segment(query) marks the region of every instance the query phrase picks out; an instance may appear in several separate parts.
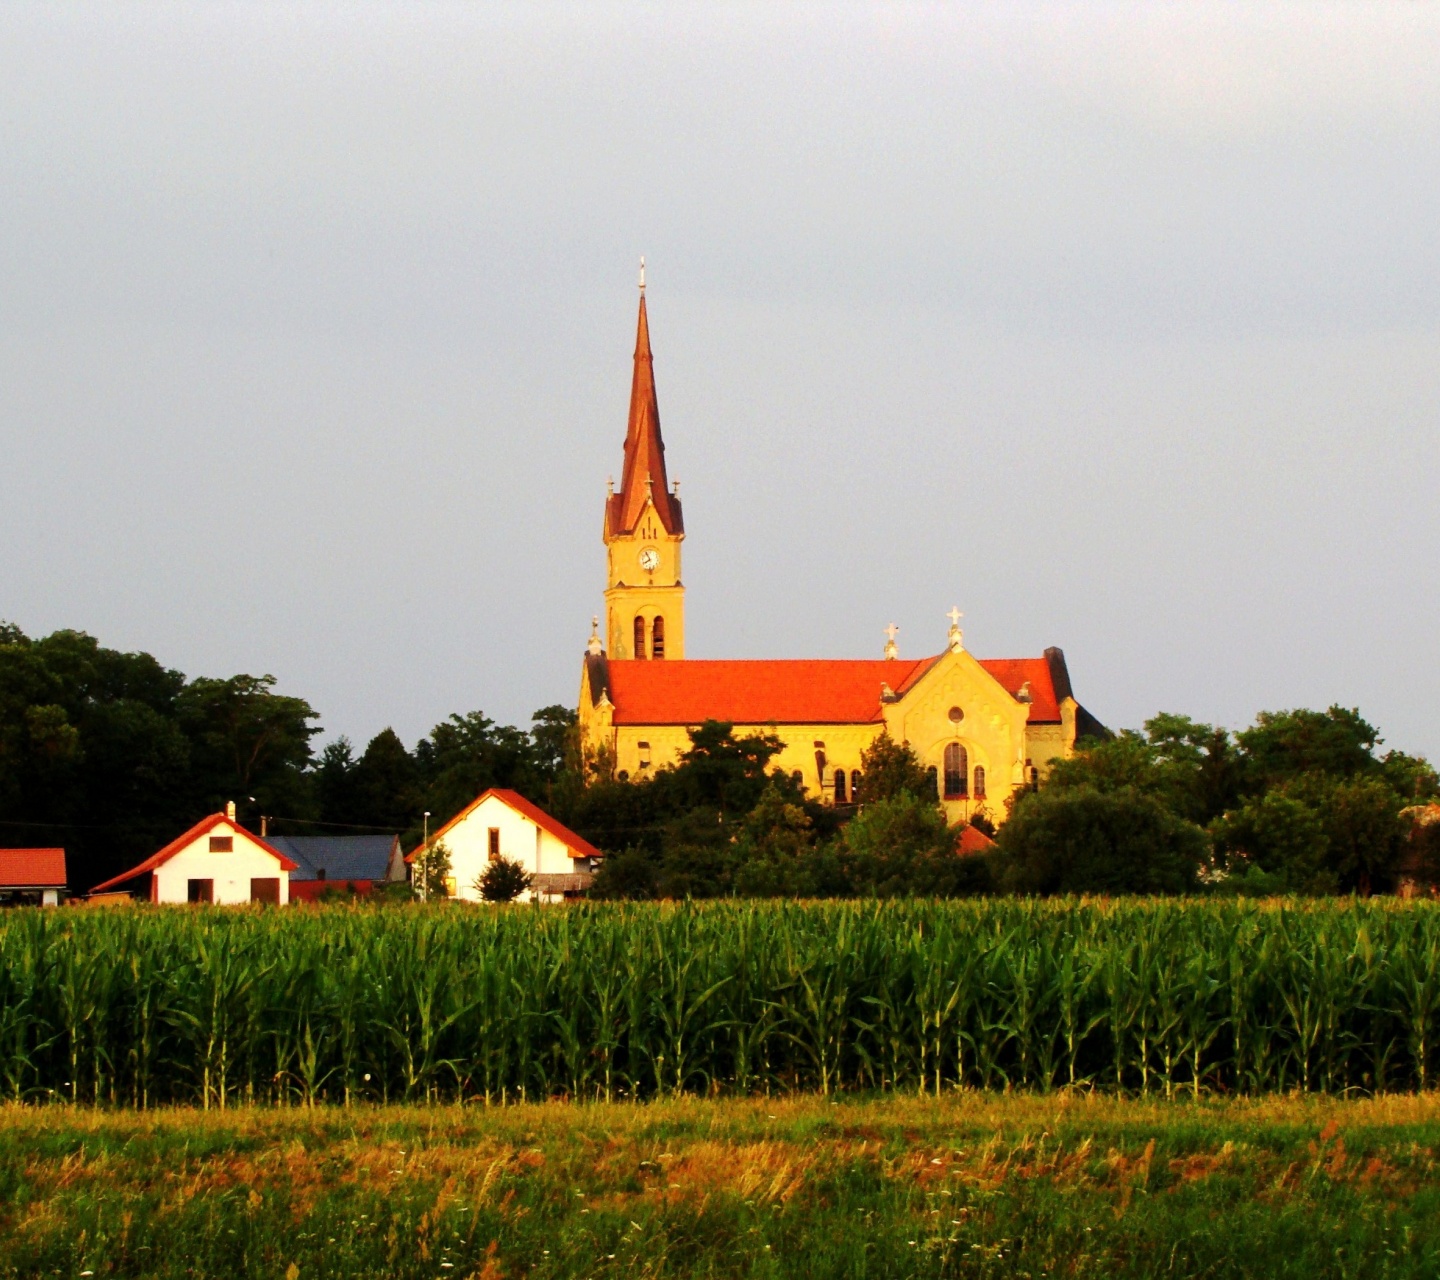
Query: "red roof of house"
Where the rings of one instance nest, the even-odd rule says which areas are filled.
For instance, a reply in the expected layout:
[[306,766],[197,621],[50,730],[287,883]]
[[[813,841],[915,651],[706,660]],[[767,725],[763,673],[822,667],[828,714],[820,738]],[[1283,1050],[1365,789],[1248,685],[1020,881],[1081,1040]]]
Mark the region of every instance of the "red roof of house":
[[0,848],[0,887],[13,888],[64,888],[67,883],[64,848]]
[[[494,796],[566,845],[573,857],[603,857],[602,852],[516,791],[503,788],[489,788],[431,835],[432,842],[438,841],[447,832],[467,817],[487,798]],[[408,864],[421,852],[418,846],[405,857]]]
[[[868,723],[882,721],[882,684],[903,695],[938,661],[937,656],[913,660],[608,660],[609,693],[616,725],[672,724],[697,725],[709,719],[747,725]],[[1032,723],[1059,721],[1060,714],[1049,665],[1045,658],[982,660],[981,665],[1012,695],[1030,682]]]
[[275,857],[286,872],[293,872],[299,869],[297,864],[266,841],[250,832],[222,812],[208,816],[139,865],[92,888],[91,893],[96,893],[108,889],[139,876],[153,871],[180,852],[195,840],[221,823],[225,823]]
[[968,823],[964,826],[957,843],[957,850],[963,856],[968,856],[984,852],[994,847],[995,842],[980,829]]

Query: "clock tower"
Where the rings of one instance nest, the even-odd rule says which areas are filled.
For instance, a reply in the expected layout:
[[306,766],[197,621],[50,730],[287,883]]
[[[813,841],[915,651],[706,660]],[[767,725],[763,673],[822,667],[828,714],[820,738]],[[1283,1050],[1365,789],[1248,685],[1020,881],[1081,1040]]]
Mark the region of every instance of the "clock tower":
[[684,656],[684,591],[681,575],[681,544],[685,536],[677,482],[672,489],[666,473],[645,301],[644,263],[641,259],[638,327],[631,398],[620,491],[611,484],[605,507],[603,540],[607,548],[607,575],[605,641],[610,658],[681,660]]

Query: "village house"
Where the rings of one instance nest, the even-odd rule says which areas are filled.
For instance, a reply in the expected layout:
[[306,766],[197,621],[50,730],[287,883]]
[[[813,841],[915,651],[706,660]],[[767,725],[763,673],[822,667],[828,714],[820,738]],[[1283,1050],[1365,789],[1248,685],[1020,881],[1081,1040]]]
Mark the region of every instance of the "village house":
[[[514,790],[492,787],[435,832],[431,839],[432,846],[443,844],[450,857],[450,872],[446,888],[449,896],[468,901],[480,901],[479,880],[490,864],[502,858],[519,864],[532,878],[531,887],[520,896],[520,901],[554,902],[581,895],[590,885],[602,852]],[[422,849],[415,849],[405,860],[413,866]]]
[[270,835],[265,837],[269,845],[291,859],[297,865],[289,877],[289,899],[292,903],[312,900],[328,892],[368,894],[379,884],[406,881],[407,869],[399,838],[396,834],[300,837]]
[[200,903],[237,904],[250,902],[283,905],[289,901],[289,879],[298,864],[260,837],[237,824],[233,801],[224,812],[210,815],[136,867],[93,887],[91,898],[120,894],[155,903]]
[[0,848],[0,905],[33,905],[54,906],[59,904],[68,889],[64,848]]

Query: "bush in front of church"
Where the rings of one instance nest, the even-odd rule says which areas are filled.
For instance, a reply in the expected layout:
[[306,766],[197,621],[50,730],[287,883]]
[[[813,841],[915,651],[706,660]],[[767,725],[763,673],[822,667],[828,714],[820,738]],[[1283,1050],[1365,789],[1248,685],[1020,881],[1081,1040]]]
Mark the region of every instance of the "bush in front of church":
[[853,893],[859,896],[892,897],[911,896],[956,897],[988,892],[992,888],[988,859],[981,857],[960,857],[956,853],[957,830],[948,826],[942,810],[935,803],[905,792],[867,805],[843,828],[838,843],[839,858]]
[[1193,890],[1209,849],[1206,834],[1195,824],[1178,816],[1152,796],[1127,787],[1109,791],[1085,786],[1046,790],[1024,797],[997,836],[996,862],[1003,891],[1042,895],[1074,893],[1133,894],[1177,894]]

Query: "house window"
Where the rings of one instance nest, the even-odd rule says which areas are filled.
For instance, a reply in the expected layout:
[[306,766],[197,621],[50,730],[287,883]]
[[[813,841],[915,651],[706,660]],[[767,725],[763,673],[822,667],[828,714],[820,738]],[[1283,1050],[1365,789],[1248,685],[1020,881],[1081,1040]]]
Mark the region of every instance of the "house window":
[[641,770],[647,769],[651,764],[650,744],[646,741],[642,741],[637,744],[639,755],[639,766]]
[[929,766],[926,771],[927,775],[930,794],[938,794],[938,772],[935,766]]
[[959,743],[952,742],[946,745],[944,753],[944,799],[964,799],[968,793],[968,756],[965,748]]
[[280,897],[280,881],[278,877],[263,877],[261,878],[252,878],[250,882],[250,902],[279,905]]
[[232,853],[234,848],[234,836],[211,836],[208,843],[209,853]]
[[488,857],[491,862],[497,861],[500,857],[500,828],[490,827],[488,831]]
[[213,879],[205,878],[203,879],[188,879],[187,884],[187,902],[192,903],[213,903]]
[[974,795],[976,799],[984,799],[986,796],[986,790],[985,767],[977,765],[974,770]]
[[834,796],[836,804],[847,804],[847,795],[846,772],[842,769],[836,769],[834,775]]
[[850,776],[850,783],[851,803],[858,804],[860,800],[861,780],[862,776],[860,770],[852,770]]
[[653,620],[652,629],[651,657],[655,659],[663,659],[665,655],[665,629],[663,617],[658,616]]
[[646,649],[645,622],[642,616],[635,616],[633,625],[634,657],[638,659],[646,659]]
[[1038,785],[1039,781],[1038,774],[1038,768],[1032,766],[1029,771],[1030,787],[1030,791],[1038,791]]

